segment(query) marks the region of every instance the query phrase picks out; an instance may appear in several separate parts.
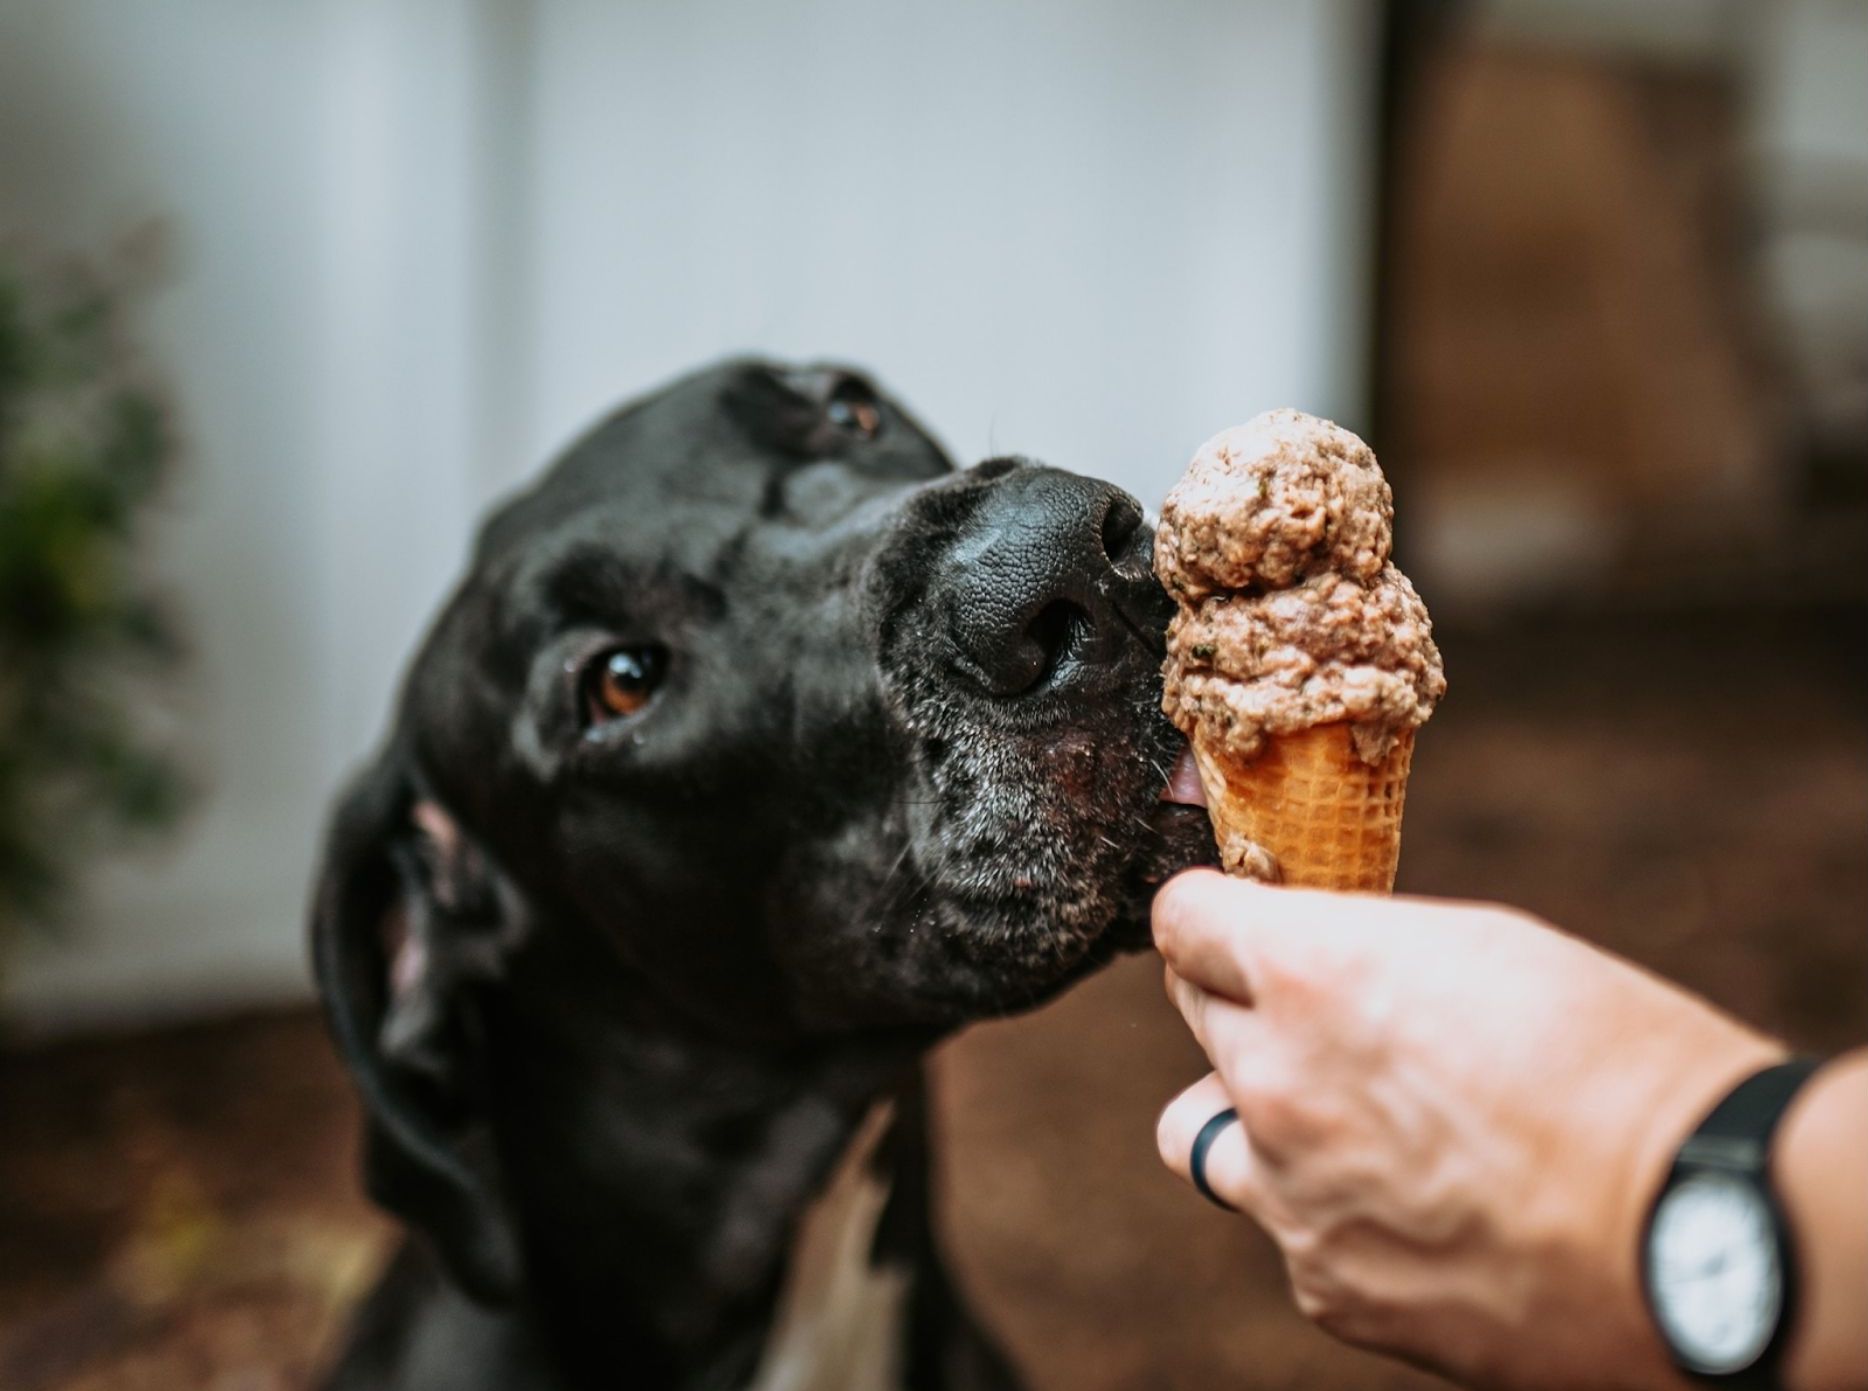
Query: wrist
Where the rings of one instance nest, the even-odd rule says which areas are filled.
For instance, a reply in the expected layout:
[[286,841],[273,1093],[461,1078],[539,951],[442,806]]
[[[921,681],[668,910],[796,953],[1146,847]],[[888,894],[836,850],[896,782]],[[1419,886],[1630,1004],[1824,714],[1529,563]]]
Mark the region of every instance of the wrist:
[[1693,1384],[1678,1367],[1650,1307],[1642,1273],[1649,1218],[1684,1145],[1709,1112],[1748,1077],[1787,1059],[1785,1047],[1707,1009],[1699,1027],[1671,1036],[1667,1057],[1644,1078],[1643,1122],[1634,1128],[1609,1234],[1605,1271],[1616,1309],[1623,1311],[1629,1364],[1637,1370],[1639,1385],[1679,1388]]
[[1785,1115],[1772,1161],[1773,1178],[1798,1254],[1802,1308],[1783,1363],[1785,1385],[1798,1391],[1835,1391],[1868,1383],[1868,1331],[1859,1314],[1868,1293],[1868,1255],[1859,1234],[1868,1229],[1868,1186],[1860,1181],[1868,1157],[1868,1050],[1859,1050],[1827,1064],[1810,1081]]
[[[1572,1106],[1543,1144],[1555,1180],[1535,1183],[1525,1215],[1539,1283],[1531,1302],[1506,1322],[1521,1330],[1500,1353],[1497,1382],[1521,1386],[1607,1385],[1682,1391],[1693,1383],[1678,1369],[1650,1312],[1642,1278],[1642,1245],[1648,1216],[1683,1143],[1707,1114],[1740,1080],[1786,1057],[1785,1049],[1692,998],[1670,993],[1674,1003],[1657,1011],[1649,1000],[1627,1010],[1608,1064],[1598,1064],[1567,1088]],[[1557,1342],[1521,1336],[1525,1326],[1549,1328]],[[1499,1281],[1497,1293],[1508,1301],[1511,1282]],[[1586,1340],[1573,1338],[1578,1327],[1590,1330]]]

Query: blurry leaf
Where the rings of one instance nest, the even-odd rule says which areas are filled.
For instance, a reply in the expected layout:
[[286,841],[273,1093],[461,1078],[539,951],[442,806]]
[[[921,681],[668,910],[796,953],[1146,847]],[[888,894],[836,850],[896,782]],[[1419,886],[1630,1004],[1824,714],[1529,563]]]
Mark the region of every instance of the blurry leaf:
[[146,392],[129,389],[113,400],[102,465],[109,476],[116,478],[122,498],[131,505],[144,503],[162,478],[170,450],[166,422],[160,405]]
[[124,749],[109,767],[107,792],[117,819],[127,828],[140,831],[156,829],[171,823],[185,805],[191,789],[178,771],[160,758],[134,749]]
[[160,659],[174,660],[182,656],[186,649],[179,632],[163,605],[157,599],[133,594],[126,602],[120,614],[120,631],[125,641],[143,654]]
[[139,733],[139,684],[183,650],[173,625],[140,579],[136,551],[138,523],[174,467],[175,442],[166,409],[125,345],[122,290],[99,277],[28,269],[0,253],[0,936],[22,921],[50,919],[70,876],[102,834],[146,831],[173,823],[188,801],[187,779]]

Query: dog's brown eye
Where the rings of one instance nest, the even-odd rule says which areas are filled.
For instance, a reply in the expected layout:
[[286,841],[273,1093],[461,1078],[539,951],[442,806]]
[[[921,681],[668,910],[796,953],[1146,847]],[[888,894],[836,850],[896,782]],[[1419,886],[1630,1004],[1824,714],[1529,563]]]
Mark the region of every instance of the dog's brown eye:
[[826,418],[838,429],[865,439],[872,439],[878,434],[881,422],[880,410],[876,402],[858,389],[845,385],[831,397],[825,408]]
[[657,646],[643,645],[613,649],[598,658],[585,670],[584,695],[587,717],[594,724],[634,715],[646,706],[660,682],[666,668],[666,650]]

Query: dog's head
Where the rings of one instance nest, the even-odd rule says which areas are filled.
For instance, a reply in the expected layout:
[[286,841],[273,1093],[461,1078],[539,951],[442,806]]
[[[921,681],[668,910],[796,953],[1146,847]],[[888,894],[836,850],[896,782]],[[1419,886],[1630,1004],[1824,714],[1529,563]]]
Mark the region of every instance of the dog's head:
[[1213,851],[1203,811],[1160,800],[1180,739],[1159,713],[1161,642],[1170,605],[1151,575],[1152,533],[1136,501],[1108,484],[1009,458],[957,472],[921,427],[856,373],[738,361],[688,378],[604,421],[484,527],[468,570],[413,662],[387,749],[338,809],[313,924],[321,981],[340,1041],[396,1151],[458,1168],[433,1113],[463,1107],[455,1055],[478,1024],[465,1007],[529,952],[574,941],[592,985],[714,1036],[762,1042],[947,1026],[1036,1003],[1122,946],[1143,942],[1151,885]]

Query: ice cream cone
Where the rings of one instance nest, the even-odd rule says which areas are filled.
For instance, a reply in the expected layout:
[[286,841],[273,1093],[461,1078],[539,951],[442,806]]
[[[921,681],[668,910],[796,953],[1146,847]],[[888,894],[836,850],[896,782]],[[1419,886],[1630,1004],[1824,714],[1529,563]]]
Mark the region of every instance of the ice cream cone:
[[1337,721],[1267,738],[1259,754],[1248,761],[1195,735],[1192,747],[1226,872],[1246,877],[1271,878],[1295,886],[1390,893],[1397,869],[1405,792],[1414,742],[1413,729],[1399,730],[1387,755],[1377,764],[1368,764],[1356,753],[1348,721]]
[[[1179,609],[1167,633],[1162,708],[1189,741],[1227,872],[1319,888],[1389,893],[1396,874],[1403,807],[1415,731],[1431,715],[1447,686],[1426,606],[1392,560],[1392,494],[1369,447],[1347,430],[1301,412],[1280,408],[1217,435],[1203,445],[1164,502],[1155,547],[1156,572]],[[1376,763],[1365,762],[1361,750],[1382,752]]]

